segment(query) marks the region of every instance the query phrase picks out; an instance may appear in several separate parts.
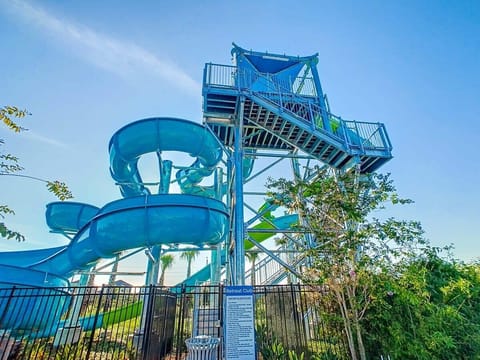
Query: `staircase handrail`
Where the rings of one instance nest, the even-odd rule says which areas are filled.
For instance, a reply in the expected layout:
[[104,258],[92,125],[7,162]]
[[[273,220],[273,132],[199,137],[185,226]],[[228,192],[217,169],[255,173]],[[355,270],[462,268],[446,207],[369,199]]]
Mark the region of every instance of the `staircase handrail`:
[[[267,256],[255,264],[255,275],[259,277],[259,281],[258,285],[263,285],[270,284],[278,278],[285,273],[289,273],[286,269],[273,258],[269,256]],[[282,259],[290,265],[296,266],[302,263],[306,258],[305,254],[298,252],[295,257]],[[245,280],[251,279],[252,274],[251,269],[247,269],[245,276]],[[283,246],[278,249],[279,251],[286,250]],[[268,265],[273,264],[273,267]]]
[[[273,273],[263,281],[261,285],[278,284],[278,282],[282,280],[284,276],[288,275],[288,271],[285,267],[280,267],[277,271]],[[290,265],[292,266],[296,266],[300,265],[306,260],[306,256],[303,254],[299,254]]]

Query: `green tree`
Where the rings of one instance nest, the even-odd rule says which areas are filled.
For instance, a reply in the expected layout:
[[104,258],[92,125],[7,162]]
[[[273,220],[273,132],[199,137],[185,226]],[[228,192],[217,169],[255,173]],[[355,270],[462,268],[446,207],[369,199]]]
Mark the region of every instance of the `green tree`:
[[[46,184],[47,189],[61,200],[72,198],[72,195],[65,183],[58,181],[51,181],[23,174],[23,167],[19,164],[19,158],[10,153],[0,152],[0,175],[5,176],[15,176],[24,177],[43,182]],[[0,120],[7,128],[17,133],[28,130],[18,124],[18,120],[20,120],[28,115],[30,115],[27,110],[22,110],[13,106],[5,106],[0,109]],[[0,236],[9,239],[15,239],[18,241],[24,241],[25,239],[23,235],[16,231],[9,229],[3,220],[0,224]],[[14,211],[7,205],[0,205],[0,219],[4,220],[7,215],[14,215]],[[0,139],[0,146],[4,146],[5,143],[3,139]]]
[[164,286],[165,278],[165,273],[168,268],[171,268],[174,262],[174,256],[170,254],[165,254],[160,257],[160,263],[161,273],[159,281],[159,286]]
[[180,257],[181,259],[185,259],[187,262],[187,271],[186,278],[189,278],[191,275],[191,265],[193,260],[198,256],[200,252],[197,250],[192,250],[188,251],[185,251],[181,253]]
[[284,206],[291,212],[302,214],[304,220],[298,230],[310,232],[315,237],[315,245],[301,249],[310,259],[312,266],[303,273],[303,282],[320,285],[328,289],[328,296],[323,300],[336,303],[340,313],[350,353],[351,359],[367,359],[364,341],[364,318],[372,301],[372,292],[375,287],[375,274],[392,273],[396,262],[415,256],[418,248],[426,244],[422,236],[423,232],[419,222],[413,221],[397,220],[393,218],[382,219],[373,217],[388,205],[407,204],[410,200],[400,198],[389,176],[380,174],[362,175],[355,171],[340,173],[334,173],[326,169],[316,169],[318,175],[313,182],[299,180],[292,181],[284,179],[269,181],[270,196],[280,205]]

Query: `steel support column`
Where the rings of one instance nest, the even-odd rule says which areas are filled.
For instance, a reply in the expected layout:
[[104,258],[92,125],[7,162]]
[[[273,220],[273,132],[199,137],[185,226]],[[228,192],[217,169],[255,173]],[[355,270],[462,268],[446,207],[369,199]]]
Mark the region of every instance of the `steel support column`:
[[328,131],[328,132],[332,132],[330,121],[328,114],[323,92],[317,68],[316,67],[316,63],[311,65],[311,70],[316,90],[319,103],[321,109],[322,117],[322,122],[324,129]]
[[239,112],[235,123],[233,160],[234,166],[234,239],[235,243],[234,250],[234,254],[233,285],[244,285],[245,281],[245,265],[244,261],[245,253],[244,244],[245,234],[244,223],[243,178],[243,126],[244,106],[245,100],[242,96],[240,100]]

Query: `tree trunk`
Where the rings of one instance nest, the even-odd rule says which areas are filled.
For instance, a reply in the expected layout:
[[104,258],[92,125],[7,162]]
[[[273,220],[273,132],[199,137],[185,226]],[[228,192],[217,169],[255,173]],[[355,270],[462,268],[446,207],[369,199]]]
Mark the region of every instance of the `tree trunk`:
[[161,273],[159,281],[159,285],[162,286],[164,286],[165,276],[165,270],[162,270]]
[[361,360],[367,360],[365,349],[363,342],[361,327],[358,321],[356,321],[355,324],[357,336],[357,342],[359,350],[359,352]]
[[357,343],[359,349],[359,353],[361,360],[366,360],[365,348],[363,343],[362,330],[360,324],[360,317],[358,313],[358,305],[356,301],[355,294],[355,287],[351,287],[351,288],[347,286],[346,291],[349,304],[353,317],[352,321],[355,328]]
[[342,293],[341,295],[341,290],[334,290],[338,305],[339,305],[342,316],[343,321],[350,353],[351,357],[351,360],[358,360],[352,329],[351,323],[348,314],[348,310],[345,298]]
[[191,275],[191,268],[192,258],[189,258],[187,261],[187,273],[186,278],[189,278]]

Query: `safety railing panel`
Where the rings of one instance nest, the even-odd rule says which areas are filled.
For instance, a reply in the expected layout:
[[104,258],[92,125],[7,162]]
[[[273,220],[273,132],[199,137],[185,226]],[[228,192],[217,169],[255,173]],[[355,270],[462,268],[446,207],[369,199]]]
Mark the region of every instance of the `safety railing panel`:
[[236,88],[236,81],[237,67],[233,66],[214,64],[206,64],[204,71],[204,79],[203,81],[204,85],[211,86],[225,87]]
[[[315,83],[312,77],[300,77],[284,79],[272,74],[246,70],[230,65],[224,65],[208,63],[204,70],[204,85],[208,86],[229,87],[237,89],[253,88],[257,88],[261,85],[277,92],[297,94],[297,96],[316,97],[317,93],[315,87]],[[259,85],[254,83],[260,81]]]
[[384,125],[380,123],[362,122],[350,121],[342,120],[342,125],[346,130],[348,141],[353,146],[358,146],[364,149],[370,149],[374,150],[379,149],[384,149],[391,151],[392,147],[387,135],[386,130]]
[[[224,87],[251,93],[277,107],[283,111],[312,126],[318,131],[338,141],[344,142],[348,148],[356,151],[375,150],[391,151],[392,147],[384,125],[380,123],[352,121],[343,119],[322,109],[319,104],[313,79],[299,77],[292,81],[280,80],[275,75],[243,70],[233,66],[214,64],[207,64],[205,68],[204,85],[210,86]],[[329,119],[324,121],[325,116]]]

